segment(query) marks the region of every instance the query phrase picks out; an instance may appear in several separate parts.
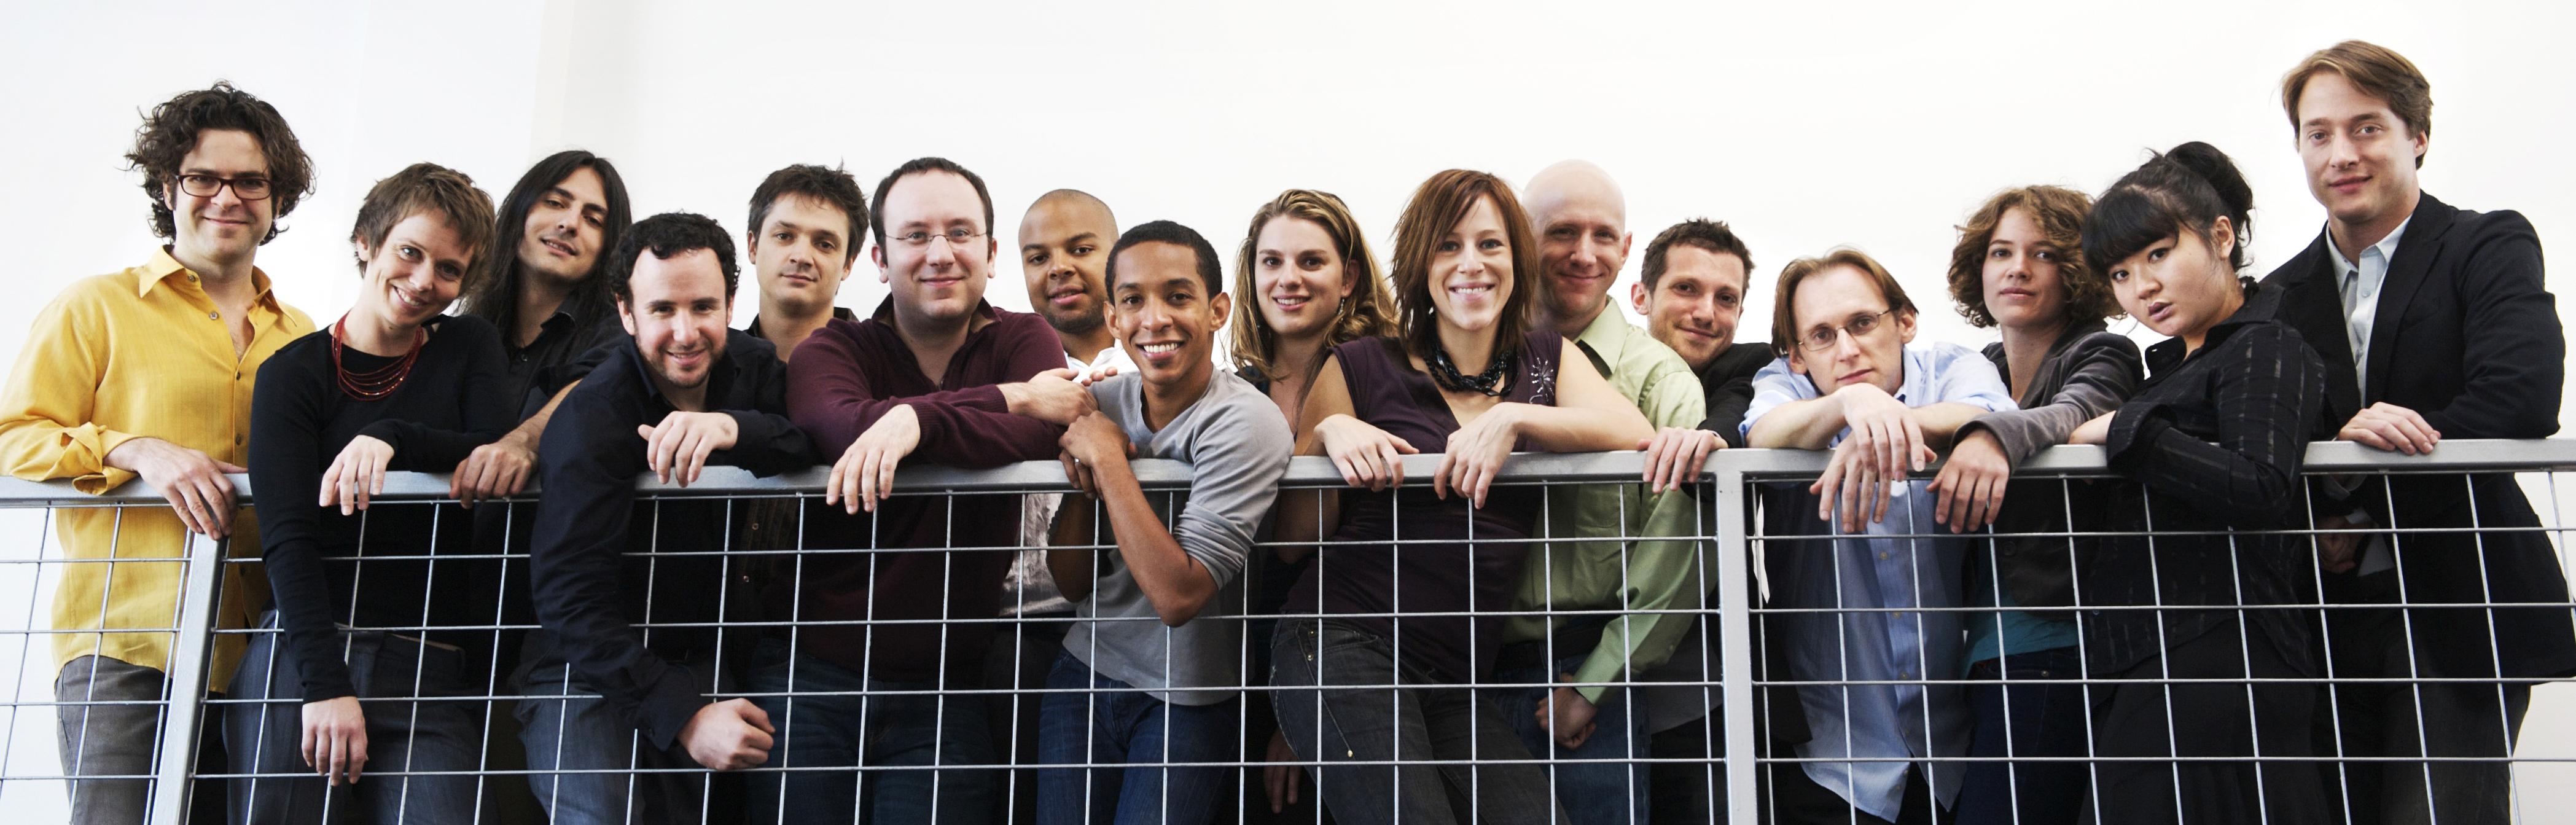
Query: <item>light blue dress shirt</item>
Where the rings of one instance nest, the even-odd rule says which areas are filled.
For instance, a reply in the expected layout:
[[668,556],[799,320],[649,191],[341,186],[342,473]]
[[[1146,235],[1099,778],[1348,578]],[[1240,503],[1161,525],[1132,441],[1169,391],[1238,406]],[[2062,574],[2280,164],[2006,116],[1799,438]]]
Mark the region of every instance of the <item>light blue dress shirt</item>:
[[[1884,519],[1859,535],[1834,540],[1832,553],[1794,546],[1772,561],[1772,608],[1894,608],[1890,611],[1773,615],[1769,643],[1787,645],[1791,679],[1803,681],[1898,682],[1912,680],[1956,681],[1962,677],[1964,617],[1954,612],[1920,610],[1963,606],[1963,564],[1969,542],[1933,522],[1933,499],[1918,480],[1895,487]],[[1965,756],[1970,744],[1971,714],[1958,684],[1805,685],[1799,692],[1812,739],[1796,747],[1798,757],[1891,760],[1801,763],[1808,777],[1873,816],[1892,821],[1900,814],[1909,759]],[[1953,343],[1905,346],[1902,383],[1894,398],[1909,407],[1958,402],[1994,412],[2018,408],[2006,384],[1983,355]],[[1781,404],[1820,397],[1812,380],[1790,371],[1785,357],[1758,372],[1744,430]],[[1923,764],[1936,803],[1945,810],[1954,803],[1965,768],[1959,762]],[[1827,535],[1833,528],[1814,516],[1815,499],[1801,494],[1788,514],[1802,535]]]

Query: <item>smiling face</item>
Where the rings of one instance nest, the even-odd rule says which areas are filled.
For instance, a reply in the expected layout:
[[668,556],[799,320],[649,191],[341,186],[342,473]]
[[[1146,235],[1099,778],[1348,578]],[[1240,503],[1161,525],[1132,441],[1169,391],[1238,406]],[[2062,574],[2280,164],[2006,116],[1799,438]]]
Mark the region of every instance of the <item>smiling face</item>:
[[1328,334],[1344,303],[1358,286],[1330,234],[1321,223],[1284,215],[1266,222],[1257,236],[1252,264],[1256,305],[1264,322],[1283,340],[1304,340]]
[[2322,71],[2310,76],[2298,101],[2299,148],[2311,192],[2337,224],[2388,231],[2412,212],[2419,194],[2416,159],[2427,150],[2429,135],[2416,131],[2392,112],[2386,101],[2360,90],[2340,73]]
[[420,212],[403,219],[387,232],[381,248],[369,249],[363,242],[355,245],[363,266],[365,285],[353,307],[353,316],[384,323],[399,330],[412,329],[441,313],[458,297],[472,254],[443,216],[436,212]]
[[582,281],[592,274],[602,250],[608,211],[604,185],[599,174],[589,167],[578,168],[544,192],[528,210],[515,256],[521,271],[567,285]]
[[1232,306],[1226,294],[1210,295],[1200,275],[1197,253],[1188,246],[1163,241],[1133,244],[1118,255],[1119,277],[1112,291],[1109,316],[1120,341],[1146,383],[1159,389],[1186,392],[1203,387],[1213,374],[1215,335]]
[[1428,272],[1431,297],[1440,324],[1468,331],[1486,330],[1500,319],[1515,286],[1514,260],[1509,237],[1499,209],[1490,198],[1480,198],[1442,238],[1435,242]]
[[2223,217],[2216,220],[2205,239],[2186,233],[2154,243],[2109,267],[2104,273],[2122,307],[2154,332],[2185,339],[2188,347],[2196,349],[2205,331],[2233,314],[2242,304],[2242,288],[2230,266],[2228,257],[2235,241],[2228,219]]
[[722,269],[712,250],[702,248],[681,252],[668,259],[656,257],[649,248],[639,252],[629,283],[633,298],[619,304],[621,319],[634,340],[657,384],[665,396],[686,396],[703,389],[724,352],[731,309]]
[[[181,259],[199,260],[218,266],[250,260],[274,223],[275,195],[256,200],[243,200],[232,186],[224,186],[210,196],[195,196],[183,191],[176,177],[164,183],[163,196],[172,209],[174,230],[173,249]],[[210,129],[200,132],[196,145],[182,158],[177,175],[206,175],[229,179],[266,178],[269,164],[251,133],[230,129]]]
[[1674,244],[1665,252],[1666,269],[1650,292],[1639,282],[1631,292],[1652,336],[1674,350],[1694,370],[1705,366],[1732,345],[1748,278],[1743,259],[1731,253],[1715,252],[1694,245]]
[[1527,195],[1544,273],[1544,288],[1540,294],[1551,318],[1563,324],[1587,323],[1607,306],[1608,293],[1624,265],[1632,240],[1624,225],[1624,199],[1605,176],[1558,171],[1532,183]]
[[2015,206],[2001,216],[1987,245],[1982,271],[1983,299],[1988,312],[1998,325],[2007,329],[2048,330],[2063,324],[2070,295],[2060,267],[2068,252],[2050,244],[2029,209]]
[[815,312],[833,305],[842,282],[849,276],[849,238],[844,236],[850,225],[850,217],[834,206],[816,199],[794,194],[783,196],[773,203],[761,226],[750,233],[748,248],[751,253],[762,298],[775,301],[792,311]]
[[1100,328],[1105,322],[1104,308],[1109,298],[1103,280],[1110,247],[1119,233],[1113,216],[1103,205],[1087,198],[1065,196],[1043,199],[1031,207],[1021,223],[1017,238],[1031,307],[1061,334],[1078,335]]
[[[1903,348],[1916,334],[1914,313],[1894,310],[1869,274],[1852,265],[1833,263],[1799,281],[1794,291],[1793,304],[1798,341],[1792,343],[1790,359],[1792,370],[1808,376],[1821,394],[1830,394],[1850,384],[1870,383],[1893,396],[1903,385]],[[1806,349],[1805,340],[1831,334],[1834,343],[1819,349]],[[1867,334],[1848,331],[1860,326],[1872,326]]]
[[[911,174],[893,183],[878,206],[887,238],[875,248],[883,281],[888,284],[898,315],[935,325],[964,324],[982,300],[997,248],[983,220],[982,202],[968,179],[941,169]],[[961,232],[970,236],[961,242],[949,241],[948,234]],[[927,239],[917,246],[905,236]]]

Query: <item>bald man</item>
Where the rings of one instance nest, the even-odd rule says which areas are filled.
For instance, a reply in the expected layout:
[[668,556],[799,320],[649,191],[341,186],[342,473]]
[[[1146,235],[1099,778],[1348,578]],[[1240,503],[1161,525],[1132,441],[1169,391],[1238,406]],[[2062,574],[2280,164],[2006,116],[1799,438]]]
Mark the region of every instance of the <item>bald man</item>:
[[[1111,249],[1120,234],[1113,212],[1103,200],[1077,189],[1056,189],[1038,197],[1025,212],[1015,239],[1032,309],[1057,332],[1069,367],[1082,371],[1086,379],[1113,368],[1122,373],[1136,370],[1106,322],[1107,290],[1104,276]],[[1062,595],[1044,561],[1049,529],[1061,497],[1053,494],[1023,496],[1022,548],[1003,584],[1002,617],[1017,619],[987,655],[988,683],[998,687],[1041,688],[1068,632],[1075,608]],[[1036,721],[1042,694],[1025,693],[1016,695],[995,694],[989,710],[997,721],[1017,717],[1023,724],[993,724],[996,746],[1021,755],[1018,765],[1036,762]],[[998,802],[996,821],[1033,822],[1036,795],[1022,791]],[[1034,787],[1035,772],[1023,769],[1018,788]]]
[[[1534,686],[1510,690],[1517,700],[1507,711],[1530,752],[1587,761],[1552,765],[1559,799],[1576,825],[1641,825],[1647,820],[1650,765],[1629,761],[1647,757],[1649,734],[1705,716],[1707,691],[1691,689],[1688,696],[1657,696],[1676,689],[1625,690],[1609,684],[1633,681],[1668,661],[1690,635],[1694,617],[1655,611],[1699,608],[1714,580],[1705,580],[1697,541],[1633,539],[1694,534],[1692,499],[1686,491],[1653,494],[1640,483],[1552,487],[1540,530],[1551,540],[1629,538],[1627,542],[1563,541],[1531,554],[1515,598],[1515,611],[1632,611],[1571,616],[1524,615],[1508,621],[1496,681]],[[1584,161],[1565,161],[1534,175],[1524,192],[1541,250],[1540,291],[1547,322],[1576,344],[1597,370],[1659,427],[1694,427],[1705,418],[1705,402],[1697,378],[1680,356],[1609,306],[1609,293],[1624,264],[1632,238],[1626,228],[1624,195],[1603,169]]]
[[1018,229],[1019,253],[1032,307],[1059,333],[1071,367],[1095,370],[1124,358],[1105,319],[1107,296],[1104,278],[1109,249],[1120,234],[1111,208],[1095,196],[1074,189],[1058,189],[1041,196],[1029,207]]

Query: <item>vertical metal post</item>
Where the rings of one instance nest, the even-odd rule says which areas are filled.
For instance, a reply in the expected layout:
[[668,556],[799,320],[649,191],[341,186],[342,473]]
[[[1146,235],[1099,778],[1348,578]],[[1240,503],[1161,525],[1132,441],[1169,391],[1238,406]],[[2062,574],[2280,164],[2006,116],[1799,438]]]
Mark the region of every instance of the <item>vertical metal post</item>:
[[216,609],[228,540],[213,540],[189,532],[184,548],[186,571],[176,618],[177,636],[169,657],[169,692],[160,743],[149,821],[155,825],[185,825],[208,679]]
[[1750,595],[1752,555],[1748,552],[1747,523],[1751,513],[1745,505],[1744,475],[1723,451],[1711,462],[1715,491],[1710,504],[1717,527],[1718,590],[1724,727],[1724,759],[1728,823],[1732,825],[1753,825],[1758,822],[1755,723]]

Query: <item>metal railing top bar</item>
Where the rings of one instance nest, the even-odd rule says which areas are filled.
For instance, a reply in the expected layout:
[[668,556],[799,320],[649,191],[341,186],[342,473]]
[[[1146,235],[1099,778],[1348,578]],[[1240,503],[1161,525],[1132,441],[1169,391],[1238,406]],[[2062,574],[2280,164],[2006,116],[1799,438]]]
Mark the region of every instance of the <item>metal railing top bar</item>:
[[[2309,444],[2305,468],[2310,472],[2535,472],[2576,470],[2576,437],[2529,440],[2449,440],[2429,454],[2411,456],[2380,451],[2349,442],[2318,442]],[[896,477],[896,493],[1043,493],[1069,491],[1061,465],[1054,461],[1029,461],[993,468],[969,469],[924,465],[903,466]],[[736,467],[709,466],[698,482],[684,487],[645,476],[638,481],[638,490],[662,498],[808,495],[821,491],[828,476],[826,465],[762,479]],[[1497,477],[1504,482],[1585,483],[1632,481],[1642,476],[1644,453],[1620,452],[1516,455]],[[0,507],[71,507],[162,502],[158,492],[138,478],[102,495],[81,494],[67,481],[34,482],[0,477]],[[1828,454],[1822,451],[1735,449],[1712,452],[1705,472],[1714,474],[1721,466],[1749,480],[1812,478],[1826,467]],[[2097,477],[2109,473],[2101,447],[2072,444],[2043,450],[2016,469],[2020,477]],[[378,500],[416,500],[446,498],[449,480],[446,474],[390,472]],[[1150,490],[1185,490],[1195,472],[1189,464],[1170,460],[1140,459],[1132,463],[1141,485]],[[1328,458],[1305,456],[1293,458],[1282,487],[1337,487],[1342,479]],[[1427,484],[1443,457],[1435,453],[1402,456],[1407,484]],[[230,476],[241,501],[248,504],[254,494],[246,474]],[[533,498],[537,492],[533,483],[521,498]],[[1919,478],[1938,471],[1936,463]]]

